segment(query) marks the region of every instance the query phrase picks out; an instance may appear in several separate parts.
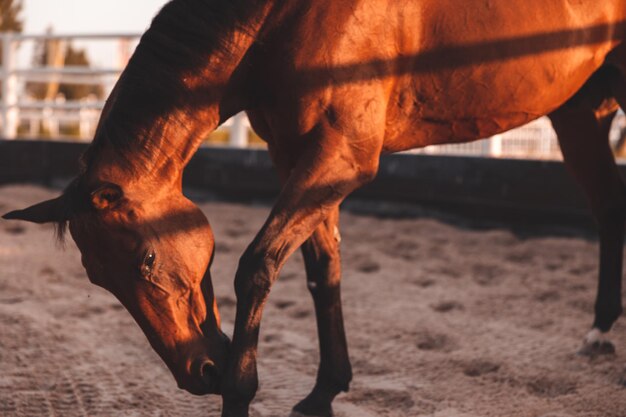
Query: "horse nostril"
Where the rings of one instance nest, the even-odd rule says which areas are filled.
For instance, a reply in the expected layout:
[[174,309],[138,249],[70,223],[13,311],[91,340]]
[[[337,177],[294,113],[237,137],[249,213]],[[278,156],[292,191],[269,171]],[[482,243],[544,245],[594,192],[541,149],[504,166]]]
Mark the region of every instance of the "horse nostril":
[[200,373],[201,377],[205,384],[211,391],[215,391],[217,387],[219,381],[217,369],[212,361],[208,360],[201,365],[200,369]]

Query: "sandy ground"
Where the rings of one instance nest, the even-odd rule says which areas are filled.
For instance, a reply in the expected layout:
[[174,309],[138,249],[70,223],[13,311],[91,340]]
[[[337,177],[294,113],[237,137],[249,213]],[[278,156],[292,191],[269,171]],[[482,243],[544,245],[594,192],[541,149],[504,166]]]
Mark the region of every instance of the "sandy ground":
[[[626,417],[626,318],[617,323],[612,336],[618,353],[592,360],[574,355],[590,322],[596,281],[597,243],[577,237],[521,237],[505,229],[477,230],[457,227],[428,218],[388,219],[342,213],[344,272],[343,291],[347,332],[355,376],[350,393],[340,395],[334,403],[337,417],[410,416],[458,417],[572,417]],[[87,282],[76,247],[69,241],[65,250],[55,247],[51,227],[3,221],[0,225],[0,416],[218,416],[221,403],[219,397],[195,397],[180,390],[133,320],[111,295]],[[299,253],[289,261],[271,295],[263,322],[259,357],[260,389],[252,407],[252,416],[287,416],[291,407],[312,387],[317,364],[317,343],[312,305],[305,284],[302,259]],[[218,243],[213,276],[227,334],[231,332],[234,315],[233,279],[238,257],[268,214],[268,207],[211,202],[201,205],[212,223]],[[0,212],[16,208],[56,195],[57,191],[29,186],[0,187]]]

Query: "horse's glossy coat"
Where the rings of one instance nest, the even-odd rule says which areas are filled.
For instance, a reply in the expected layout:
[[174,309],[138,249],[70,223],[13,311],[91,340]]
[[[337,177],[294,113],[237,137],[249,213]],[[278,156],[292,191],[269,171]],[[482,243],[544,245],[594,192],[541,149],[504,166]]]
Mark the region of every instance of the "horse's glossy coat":
[[[225,416],[245,416],[257,388],[256,351],[263,304],[287,257],[302,246],[318,323],[321,357],[317,382],[311,394],[295,407],[305,415],[329,415],[332,398],[347,388],[351,378],[339,295],[338,205],[349,193],[375,177],[380,154],[440,143],[474,140],[498,133],[549,114],[561,141],[565,162],[585,190],[600,228],[601,266],[594,327],[606,333],[621,312],[621,274],[626,195],[608,143],[608,127],[620,103],[626,108],[626,0],[509,0],[397,0],[301,1],[267,0],[173,0],[154,20],[109,100],[82,174],[63,197],[7,216],[36,221],[69,221],[71,234],[81,250],[89,278],[113,292],[131,312],[181,385],[194,392],[222,392]],[[226,118],[245,109],[256,131],[265,139],[284,186],[264,226],[243,255],[234,281],[238,302],[233,341],[228,350],[219,325],[209,281],[204,277],[214,248],[207,221],[181,193],[182,170],[204,136]]]

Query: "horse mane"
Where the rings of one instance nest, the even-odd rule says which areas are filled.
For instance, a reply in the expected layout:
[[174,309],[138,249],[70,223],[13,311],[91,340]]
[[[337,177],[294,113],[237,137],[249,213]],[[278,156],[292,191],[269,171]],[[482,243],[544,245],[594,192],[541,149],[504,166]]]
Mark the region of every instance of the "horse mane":
[[166,4],[154,18],[149,29],[145,32],[115,87],[115,96],[109,99],[92,144],[82,158],[83,166],[89,166],[103,145],[110,143],[124,161],[137,163],[137,158],[151,159],[155,148],[144,146],[151,130],[159,127],[153,125],[159,116],[167,115],[188,100],[188,90],[183,81],[184,76],[206,68],[208,61],[206,56],[218,54],[221,59],[228,59],[232,54],[231,34],[236,30],[253,36],[246,24],[262,4],[263,0],[173,0]]

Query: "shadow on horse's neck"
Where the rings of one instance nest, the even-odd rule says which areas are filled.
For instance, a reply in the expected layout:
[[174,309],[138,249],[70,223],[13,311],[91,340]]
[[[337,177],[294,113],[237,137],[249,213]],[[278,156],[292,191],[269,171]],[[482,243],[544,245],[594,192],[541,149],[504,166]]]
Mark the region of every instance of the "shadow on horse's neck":
[[[136,50],[111,94],[103,111],[94,141],[83,157],[84,171],[97,178],[101,173],[110,171],[112,165],[136,178],[160,176],[180,173],[204,138],[229,116],[243,109],[241,105],[231,98],[225,103],[225,91],[237,90],[232,76],[245,55],[255,41],[270,11],[272,2],[255,2],[258,6],[242,12],[236,8],[243,1],[188,2],[177,0],[166,5],[155,18],[150,28],[143,36]],[[195,13],[210,13],[206,16],[182,16],[183,13]],[[208,3],[212,6],[204,10]]]

